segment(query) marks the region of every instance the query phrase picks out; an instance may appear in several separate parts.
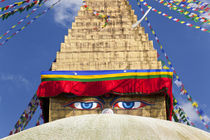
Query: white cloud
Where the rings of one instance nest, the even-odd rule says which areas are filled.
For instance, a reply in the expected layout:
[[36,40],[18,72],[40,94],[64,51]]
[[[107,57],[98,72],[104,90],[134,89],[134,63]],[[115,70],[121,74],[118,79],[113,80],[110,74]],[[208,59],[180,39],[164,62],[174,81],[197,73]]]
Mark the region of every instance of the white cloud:
[[199,0],[202,2],[209,3],[209,0]]
[[182,105],[185,112],[192,122],[193,121],[199,121],[200,119],[198,115],[196,113],[194,109],[195,108],[193,108],[191,103],[185,103]]
[[[60,4],[58,4],[53,8],[54,10],[54,18],[56,22],[66,27],[69,27],[71,22],[75,19],[73,18],[77,15],[78,9],[79,11],[81,4],[82,6],[82,0],[60,0],[62,1],[58,3]],[[59,0],[51,0],[44,5],[49,6],[50,6],[54,3],[58,1]]]
[[[199,16],[204,17],[209,20],[210,20],[210,12],[209,12],[202,14]],[[190,3],[189,6],[196,8],[200,6],[194,3]],[[206,23],[202,25],[205,27],[210,27],[210,25]],[[208,0],[199,0],[202,2],[209,3]]]
[[[182,105],[185,112],[190,119],[192,121],[196,121],[201,122],[200,118],[199,117],[195,111],[195,109],[193,108],[191,103],[185,103]],[[210,122],[210,118],[206,115],[203,116],[203,117],[206,123],[208,124]]]
[[206,123],[209,123],[210,122],[210,118],[206,115],[203,116],[203,117]]
[[[210,19],[210,12],[203,14],[200,16],[207,18],[209,21]],[[203,27],[210,28],[210,24],[206,23],[205,24],[204,22]]]
[[[68,28],[71,24],[74,19],[74,18],[77,14],[78,10],[79,10],[81,5],[82,5],[82,0],[61,0],[61,2],[60,2],[53,8],[54,12],[54,16],[55,22],[56,22]],[[47,7],[50,6],[54,3],[58,1],[59,0],[51,0],[49,1],[45,4]],[[206,18],[209,19],[210,19],[210,17],[209,13],[205,13],[207,14],[202,14],[201,16]],[[204,27],[209,27],[209,24],[203,24]],[[200,0],[203,2],[208,2],[208,0]],[[196,5],[194,4],[191,6],[196,7]]]
[[0,81],[4,81],[5,83],[5,81],[14,82],[17,87],[26,87],[24,88],[28,89],[32,88],[32,85],[29,80],[28,80],[24,77],[20,75],[6,74],[0,74]]

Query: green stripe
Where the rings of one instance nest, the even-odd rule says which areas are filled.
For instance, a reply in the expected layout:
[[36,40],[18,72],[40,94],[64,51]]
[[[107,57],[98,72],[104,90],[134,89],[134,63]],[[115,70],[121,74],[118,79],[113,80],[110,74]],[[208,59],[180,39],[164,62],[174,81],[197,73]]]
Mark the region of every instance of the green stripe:
[[69,78],[44,78],[43,77],[42,82],[45,81],[72,81],[87,82],[92,82],[101,81],[114,80],[129,79],[143,79],[158,78],[168,78],[172,79],[172,76],[170,75],[151,75],[147,76],[124,76],[116,77],[102,78],[86,79]]

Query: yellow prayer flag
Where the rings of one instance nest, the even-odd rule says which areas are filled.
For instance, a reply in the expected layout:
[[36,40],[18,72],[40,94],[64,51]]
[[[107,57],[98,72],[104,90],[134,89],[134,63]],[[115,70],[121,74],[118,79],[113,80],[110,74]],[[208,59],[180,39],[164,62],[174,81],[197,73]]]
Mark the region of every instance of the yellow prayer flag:
[[13,28],[12,29],[16,27],[16,25],[15,25],[11,27]]
[[165,64],[163,67],[163,69],[169,69],[169,66],[168,68]]
[[192,105],[192,106],[197,108],[198,106],[197,102],[193,102]]
[[22,30],[26,27],[24,26],[20,29]]
[[19,6],[23,3],[20,2],[18,2],[17,5]]

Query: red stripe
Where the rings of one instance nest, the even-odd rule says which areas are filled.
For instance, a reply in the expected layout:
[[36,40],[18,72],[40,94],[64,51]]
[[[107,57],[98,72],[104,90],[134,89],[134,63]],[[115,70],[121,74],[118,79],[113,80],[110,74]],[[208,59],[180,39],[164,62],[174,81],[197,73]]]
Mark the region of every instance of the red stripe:
[[37,94],[38,97],[51,97],[56,96],[62,93],[71,93],[78,96],[98,96],[103,95],[106,93],[111,93],[115,92],[120,93],[133,93],[137,92],[141,93],[145,95],[150,95],[154,93],[160,92],[162,90],[166,88],[168,89],[166,95],[168,95],[170,99],[170,118],[171,120],[173,106],[172,85],[172,80],[169,78],[153,78],[149,79],[133,79],[113,80],[102,81],[92,82],[88,82],[68,81],[45,81],[41,83],[38,89]]

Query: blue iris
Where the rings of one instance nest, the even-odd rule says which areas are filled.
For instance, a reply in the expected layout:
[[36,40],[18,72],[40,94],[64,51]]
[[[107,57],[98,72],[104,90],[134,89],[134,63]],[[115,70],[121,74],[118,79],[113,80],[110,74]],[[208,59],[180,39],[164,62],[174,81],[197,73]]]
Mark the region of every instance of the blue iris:
[[134,104],[133,100],[132,102],[122,102],[122,106],[127,109],[129,109],[133,108]]
[[81,107],[84,109],[91,109],[93,105],[93,102],[81,102]]

